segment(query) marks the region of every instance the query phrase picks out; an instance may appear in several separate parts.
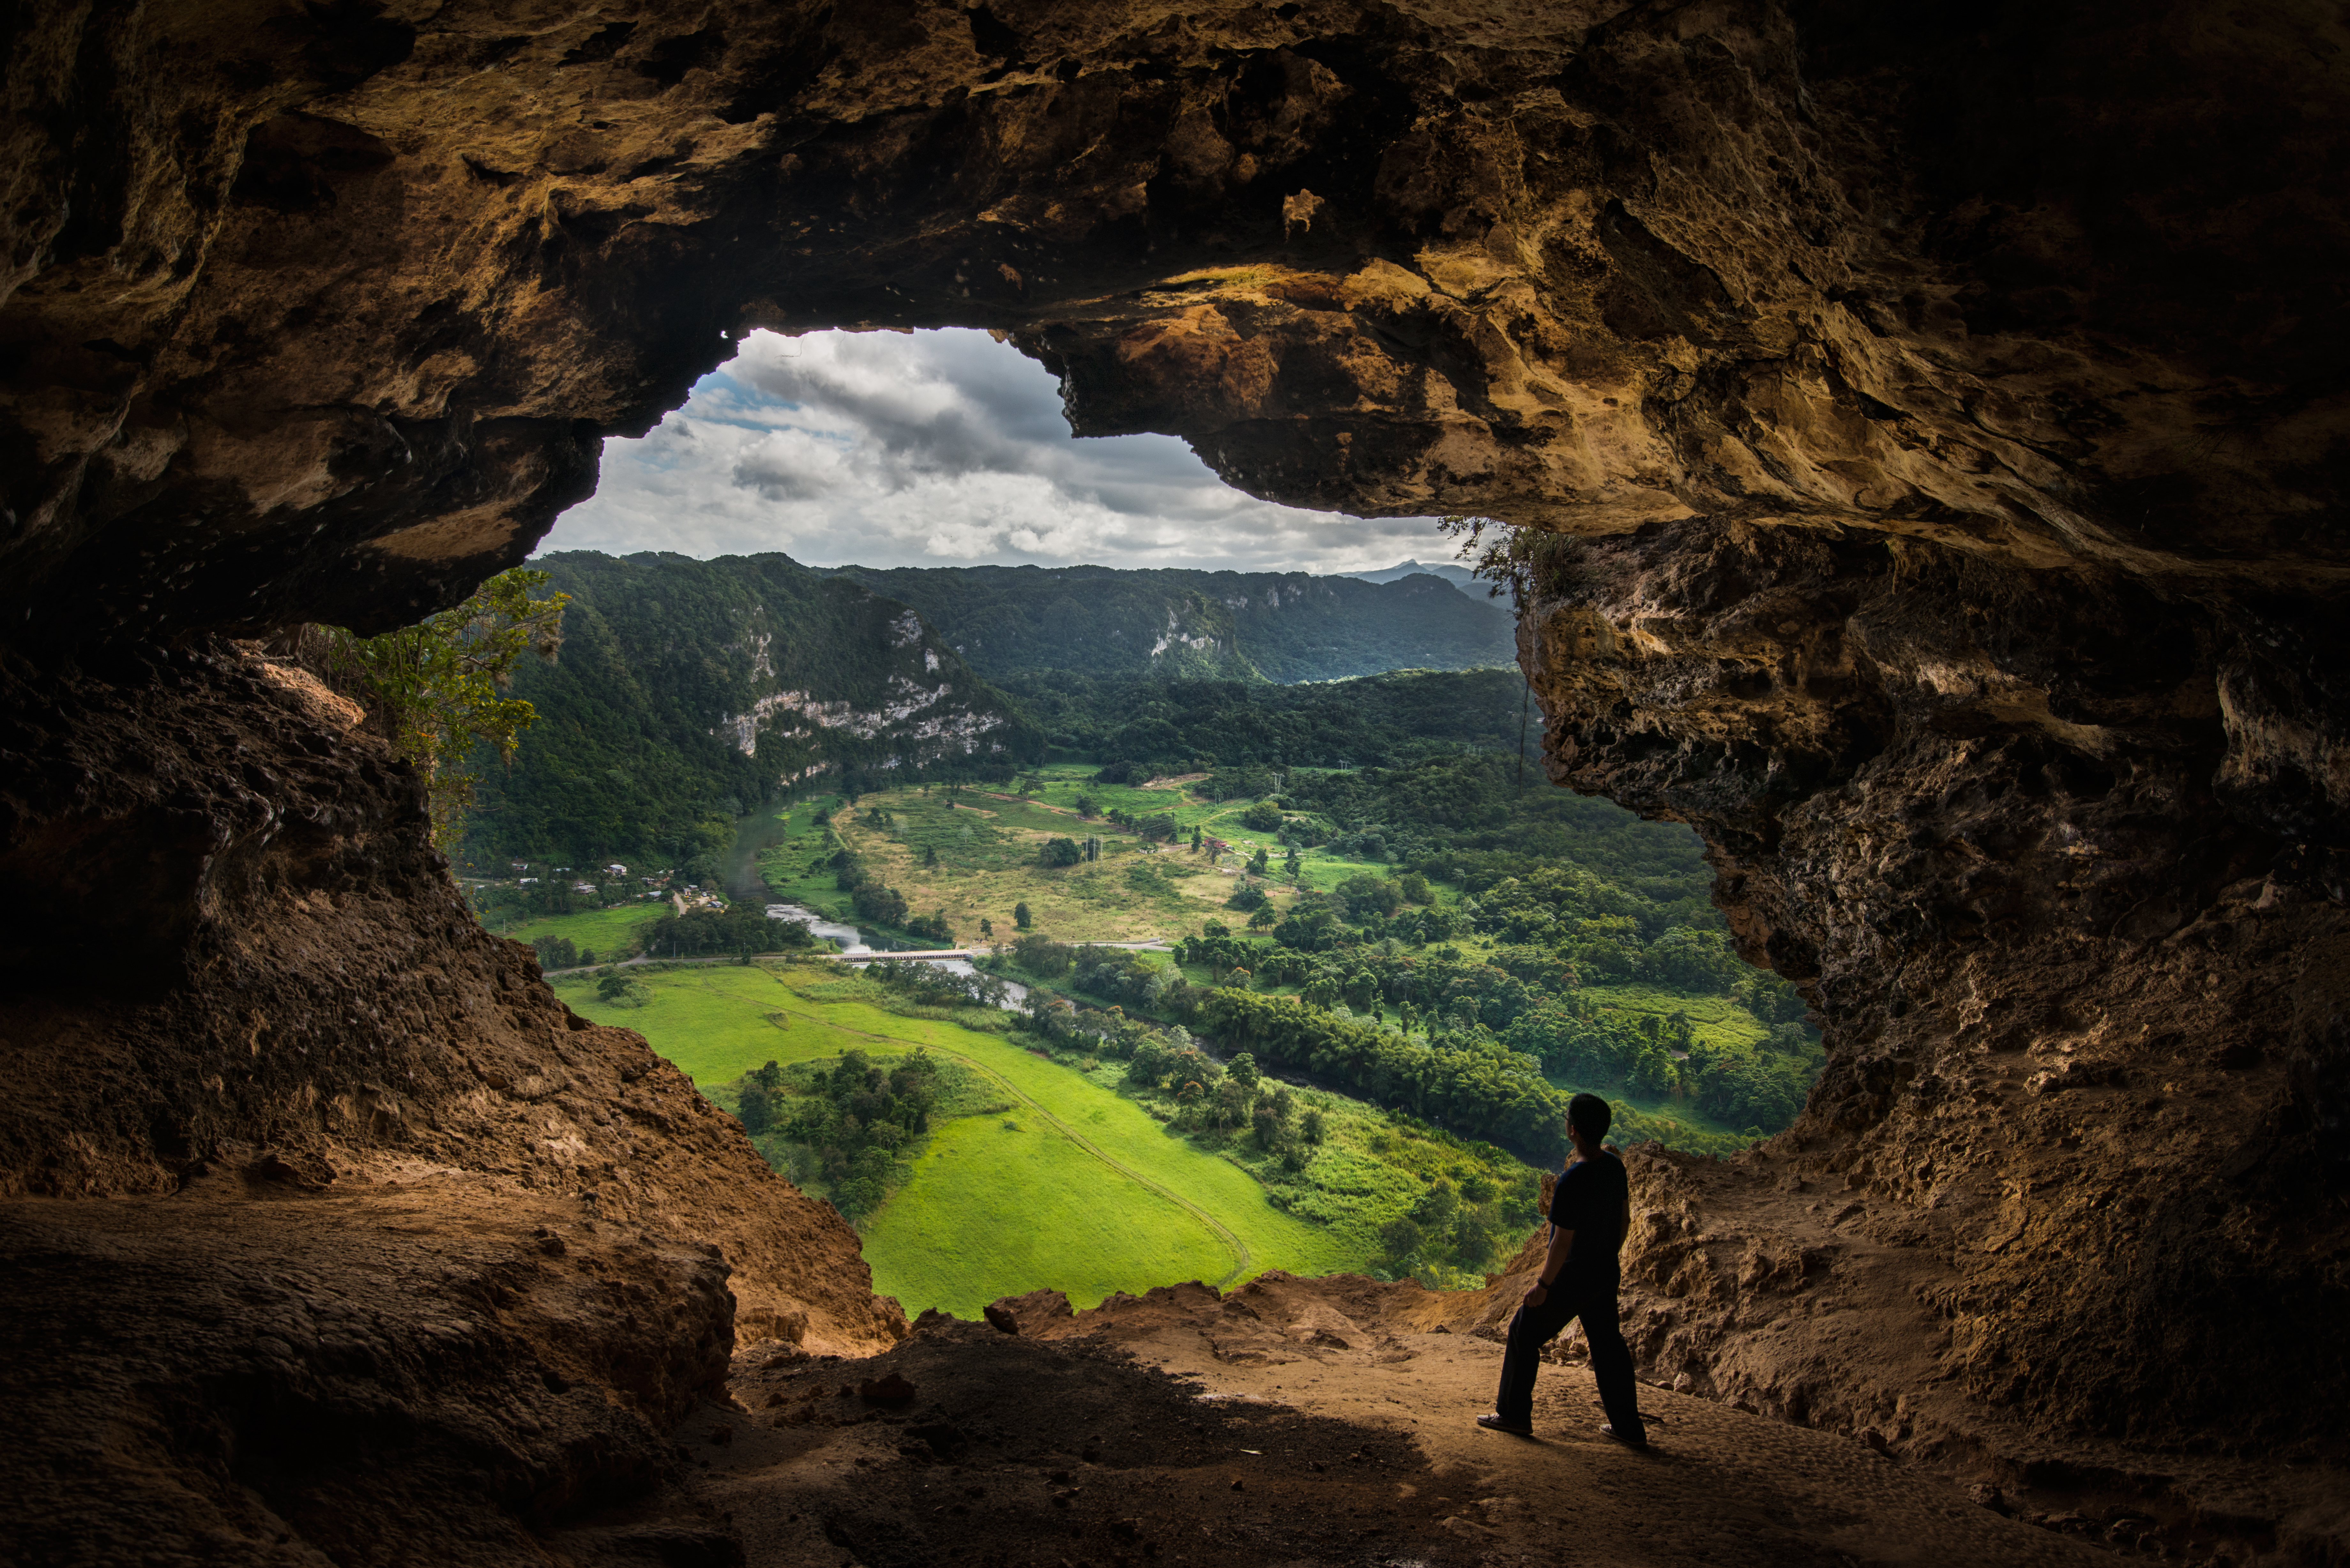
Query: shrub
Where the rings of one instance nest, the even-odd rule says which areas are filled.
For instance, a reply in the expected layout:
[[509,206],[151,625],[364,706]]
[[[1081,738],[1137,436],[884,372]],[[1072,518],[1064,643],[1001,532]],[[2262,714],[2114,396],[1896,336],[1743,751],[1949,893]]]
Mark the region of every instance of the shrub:
[[609,1004],[618,1006],[642,1007],[653,999],[650,989],[639,982],[624,976],[614,974],[600,979],[598,987],[598,998]]
[[1033,934],[1018,938],[1013,946],[1015,962],[1030,972],[1049,978],[1055,978],[1068,973],[1074,966],[1076,950],[1072,945],[1055,941],[1042,935]]

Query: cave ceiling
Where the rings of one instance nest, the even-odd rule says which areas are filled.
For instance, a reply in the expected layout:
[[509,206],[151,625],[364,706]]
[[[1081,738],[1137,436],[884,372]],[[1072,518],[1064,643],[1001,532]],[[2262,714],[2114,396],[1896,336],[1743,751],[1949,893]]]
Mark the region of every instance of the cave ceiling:
[[448,601],[529,545],[593,481],[598,436],[644,431],[750,328],[989,327],[1059,372],[1078,431],[1181,434],[1229,481],[1265,498],[1365,514],[1474,512],[1539,528],[1608,535],[1696,516],[1922,539],[2026,572],[2120,573],[2190,592],[2330,587],[2341,576],[2343,441],[2339,19],[2319,7],[1925,7],[1898,21],[1861,6],[1004,4],[974,6],[515,4],[42,7],[12,53],[11,243],[0,331],[9,358],[5,618],[18,629],[154,633],[324,619],[382,628]]

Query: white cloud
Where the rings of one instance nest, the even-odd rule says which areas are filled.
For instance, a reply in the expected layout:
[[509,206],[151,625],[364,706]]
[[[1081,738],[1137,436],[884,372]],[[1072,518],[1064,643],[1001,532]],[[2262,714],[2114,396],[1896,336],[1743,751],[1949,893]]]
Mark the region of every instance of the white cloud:
[[754,332],[734,360],[698,383],[688,403],[641,441],[607,440],[598,494],[561,516],[542,549],[667,550],[699,556],[779,550],[810,565],[942,566],[987,562],[1342,572],[1383,567],[1401,559],[1451,560],[1452,548],[1428,518],[1363,520],[1262,503],[1225,485],[1178,439],[1152,434],[1076,441],[1062,415],[1057,383],[1045,369],[980,331],[947,330],[914,334],[822,332],[797,338]]

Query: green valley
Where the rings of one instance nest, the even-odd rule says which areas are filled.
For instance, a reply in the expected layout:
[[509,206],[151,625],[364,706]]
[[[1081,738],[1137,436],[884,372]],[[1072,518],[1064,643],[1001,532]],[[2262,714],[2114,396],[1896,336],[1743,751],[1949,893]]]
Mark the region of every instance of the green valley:
[[[1559,1160],[1564,1101],[1586,1087],[1617,1106],[1616,1137],[1722,1155],[1789,1125],[1819,1070],[1820,1048],[1794,989],[1736,959],[1693,835],[1550,786],[1539,773],[1540,730],[1514,669],[1383,670],[1356,679],[1277,686],[1243,656],[1247,618],[1219,620],[1232,659],[1145,666],[1091,655],[1075,670],[992,663],[984,680],[926,619],[868,587],[939,594],[998,632],[1044,579],[807,571],[777,556],[717,561],[551,557],[576,616],[561,678],[531,674],[544,712],[515,770],[485,788],[473,846],[484,920],[537,947],[567,1002],[586,1016],[638,1029],[742,1123],[772,1164],[852,1220],[884,1292],[967,1316],[995,1297],[1050,1285],[1081,1303],[1189,1278],[1229,1283],[1267,1268],[1415,1276],[1434,1288],[1477,1284],[1537,1220],[1538,1170]],[[827,942],[774,904],[871,948],[967,950],[977,966],[838,962]],[[1201,585],[1117,575],[1044,583],[1055,594],[1206,593]]]
[[992,1089],[995,1100],[943,1124],[917,1153],[898,1194],[866,1223],[866,1250],[880,1291],[897,1295],[911,1313],[931,1304],[970,1317],[996,1296],[1050,1285],[1089,1305],[1113,1292],[1197,1278],[1231,1284],[1270,1267],[1319,1274],[1370,1262],[1358,1241],[1272,1208],[1263,1189],[1238,1166],[1185,1142],[1094,1076],[977,1029],[886,1012],[872,1002],[838,999],[858,989],[813,967],[722,966],[671,969],[645,976],[651,1001],[628,1008],[600,1001],[590,981],[563,981],[558,991],[582,1014],[637,1029],[729,1109],[740,1109],[742,1078],[764,1064],[829,1063],[854,1050],[881,1061],[920,1050],[972,1068]]

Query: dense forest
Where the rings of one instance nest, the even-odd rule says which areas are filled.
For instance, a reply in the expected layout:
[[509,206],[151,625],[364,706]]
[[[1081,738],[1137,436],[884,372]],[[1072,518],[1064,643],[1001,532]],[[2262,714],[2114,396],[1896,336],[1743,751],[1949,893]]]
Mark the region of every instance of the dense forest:
[[826,578],[779,555],[702,560],[650,552],[621,558],[578,551],[539,558],[555,588],[570,596],[557,662],[524,661],[513,690],[538,714],[511,768],[486,765],[465,843],[476,863],[514,856],[585,864],[597,857],[683,863],[731,837],[733,820],[801,778],[827,770],[892,776],[1003,777],[1042,754],[1043,736],[905,607],[842,578]]
[[1116,763],[1145,764],[1139,776],[1243,766],[1345,768],[1388,764],[1468,749],[1515,753],[1523,732],[1529,758],[1540,754],[1541,721],[1526,701],[1523,680],[1513,667],[1449,672],[1403,670],[1346,680],[1283,686],[1255,682],[1142,677],[1097,678],[1064,671],[1014,673],[997,682],[1047,734],[1054,747]]
[[[1039,1029],[1096,1031],[1132,1050],[1148,1042],[1085,1010],[1107,1006],[1178,1023],[1268,1064],[1301,1069],[1358,1096],[1545,1159],[1555,1155],[1564,1083],[1685,1102],[1731,1133],[1693,1141],[1721,1151],[1788,1125],[1800,1108],[1823,1059],[1802,998],[1788,983],[1738,959],[1708,894],[1711,873],[1692,834],[1538,783],[1519,786],[1513,757],[1461,753],[1345,774],[1248,766],[1215,774],[1204,789],[1225,799],[1261,794],[1248,825],[1288,849],[1233,890],[1231,922],[1211,922],[1179,948],[1179,960],[1209,974],[1205,987],[1122,950],[1059,944],[1040,934],[1021,939],[1007,961],[1014,971],[1071,986],[1066,1016],[1040,1002]],[[1279,914],[1262,886],[1297,880],[1301,849],[1315,846],[1379,865],[1326,888],[1304,887]],[[1740,1030],[1699,1027],[1699,1011],[1742,1018]],[[1647,1136],[1637,1113],[1622,1123],[1628,1137]]]
[[1515,655],[1512,616],[1476,587],[1465,592],[1435,575],[1417,574],[1382,584],[1348,576],[1205,571],[984,566],[950,568],[837,568],[837,574],[913,607],[979,671],[993,679],[1042,669],[1089,675],[1253,679],[1282,682],[1330,680],[1412,668],[1453,670],[1513,663]]

